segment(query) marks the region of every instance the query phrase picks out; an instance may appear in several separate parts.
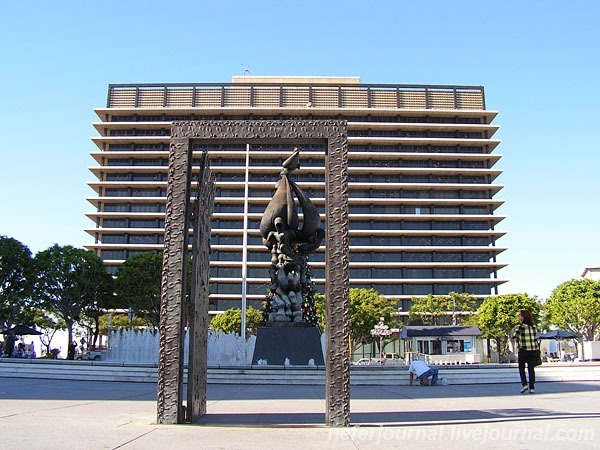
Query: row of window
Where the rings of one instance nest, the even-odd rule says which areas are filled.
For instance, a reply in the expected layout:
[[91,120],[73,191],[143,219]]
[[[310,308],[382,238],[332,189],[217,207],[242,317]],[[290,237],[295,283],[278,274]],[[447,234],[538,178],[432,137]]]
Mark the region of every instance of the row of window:
[[349,145],[348,148],[349,153],[365,153],[374,152],[397,153],[454,153],[477,154],[489,154],[489,148],[481,146],[464,146],[460,145],[452,146],[441,146],[432,144],[422,145],[409,145],[405,144],[385,145],[365,144],[367,145]]
[[[451,292],[466,293],[476,295],[490,295],[492,287],[488,284],[459,283],[453,284],[436,284],[432,283],[428,284],[379,284],[375,283],[363,284],[354,283],[350,280],[350,288],[358,288],[375,289],[379,294],[389,296],[425,296],[430,294],[435,295],[447,295]],[[210,294],[242,295],[242,287],[241,283],[210,283]],[[265,284],[259,284],[247,283],[247,295],[265,295],[269,286]],[[239,299],[236,306],[239,308]]]
[[109,173],[105,174],[104,179],[106,181],[132,181],[136,182],[145,181],[160,182],[164,182],[168,181],[168,172],[162,173]]
[[[354,130],[350,129],[348,132],[348,137],[393,137],[422,138],[481,139],[487,137],[484,133],[480,132],[453,130],[436,131],[432,130],[381,130],[377,129],[361,130]],[[160,136],[170,136],[170,129],[153,129],[136,128],[125,130],[121,129],[109,131],[109,136],[114,137],[119,137]]]
[[[383,160],[363,159],[357,160],[351,159],[347,166],[351,168],[431,168],[437,169],[442,168],[479,168],[484,169],[490,162],[478,161],[453,160],[411,159]],[[165,157],[152,159],[146,158],[141,159],[131,158],[112,158],[107,160],[105,166],[112,167],[168,167],[168,161]],[[229,159],[218,158],[218,161],[211,161],[211,167],[240,167],[239,173],[225,173],[219,172],[215,173],[218,181],[244,181],[245,160]],[[250,181],[277,181],[280,176],[278,170],[271,173],[250,173]],[[299,181],[320,180],[316,177],[323,177],[319,179],[324,182],[324,174],[304,171],[298,175]],[[311,167],[324,168],[324,161],[317,161],[311,166],[302,161],[303,168]],[[281,163],[263,164],[269,167],[281,167]],[[259,164],[250,164],[249,168],[262,166]],[[378,174],[368,174],[376,176]]]
[[[350,185],[349,198],[387,198],[391,199],[414,198],[487,198],[488,193],[484,191],[466,191],[468,190],[454,191],[416,190],[394,189],[392,185],[389,189],[381,189],[369,188],[362,190],[353,189]],[[218,197],[245,197],[245,190],[242,188],[236,188],[215,186],[215,195]],[[249,188],[249,197],[272,197],[274,189]],[[325,199],[325,189],[308,188],[303,190],[311,199]],[[460,178],[461,183],[473,183],[484,184],[484,177],[466,177],[464,176]],[[404,183],[431,183],[428,177],[421,178],[416,176],[410,177],[412,181],[405,180]],[[451,183],[458,183],[458,177],[446,177],[444,182]],[[368,183],[365,180],[360,183]],[[384,181],[379,181],[382,183],[389,183]]]
[[[488,246],[490,243],[490,237],[478,237],[458,236],[454,237],[434,236],[349,236],[349,247],[364,246],[411,246],[415,247],[436,246]],[[102,234],[102,244],[160,244],[164,243],[163,234],[145,234],[141,235],[129,234]],[[221,235],[213,234],[211,237],[211,245],[243,246],[243,235]],[[262,237],[259,235],[248,235],[247,243],[251,246],[263,246]]]
[[[131,114],[127,115],[113,115],[110,119],[111,122],[160,122],[206,120],[288,120],[297,119],[297,117],[283,114],[271,115],[260,115],[250,114],[243,116],[231,116],[223,114],[213,115],[199,115],[195,114],[181,115],[166,114],[154,115]],[[431,123],[454,124],[484,124],[483,119],[479,117],[437,116],[406,116],[402,115],[388,116],[377,116],[367,115],[365,116],[348,116],[343,118],[351,122],[404,123]],[[311,115],[309,119],[315,119],[324,120],[331,119],[335,120],[339,119],[339,115],[331,116],[315,116]]]
[[[489,191],[483,190],[472,191],[468,190],[413,190],[403,189],[394,191],[377,189],[369,189],[365,191],[350,190],[348,198],[406,198],[413,199],[417,198],[424,199],[488,199],[490,195]],[[104,188],[104,197],[166,197],[166,189],[156,188]],[[381,213],[386,211],[397,214],[401,213],[400,205],[350,205],[355,213]],[[216,187],[217,196],[224,197],[244,197],[244,189]],[[243,208],[242,203],[215,204],[215,208],[223,208],[223,212],[242,212]],[[261,189],[255,188],[249,190],[253,197],[272,197],[275,189]],[[325,194],[324,190],[309,188],[303,190],[311,199],[324,198]],[[127,181],[130,176],[125,173],[125,176],[120,175],[106,181]],[[427,214],[427,209],[432,205],[419,205],[421,214]],[[154,177],[144,180],[143,176],[131,181],[159,181]],[[264,205],[250,204],[250,208],[254,208],[254,212],[260,212],[255,208],[264,209]],[[470,206],[459,205],[466,211]],[[242,208],[237,211],[236,208]]]
[[[359,279],[436,279],[459,278],[489,278],[490,274],[490,268],[378,268],[349,268],[349,274],[350,278]],[[242,271],[241,267],[213,267],[209,268],[211,277],[228,278],[242,278]],[[247,277],[252,278],[265,278],[269,277],[267,268],[263,267],[247,267]],[[313,278],[323,279],[326,276],[324,268],[312,268]]]
[[[129,166],[140,167],[150,166],[153,167],[168,167],[168,158],[137,158],[129,157],[127,158],[111,158],[106,160],[105,166],[122,166],[131,167]],[[194,158],[193,165],[200,166],[201,162],[200,158]],[[238,164],[231,164],[234,165]]]
[[403,130],[399,129],[389,130],[370,129],[366,130],[354,130],[350,129],[348,132],[348,137],[376,137],[421,138],[438,138],[461,139],[482,139],[487,137],[486,133],[478,132],[455,130],[434,131],[430,130]]
[[130,219],[122,218],[114,219],[104,218],[102,221],[101,226],[106,229],[115,228],[164,228],[165,224],[165,219],[142,219],[128,218]]
[[148,245],[163,244],[164,242],[164,237],[162,234],[138,235],[134,235],[120,234],[110,235],[104,234],[102,237],[102,244],[144,244]]
[[[448,263],[465,262],[475,262],[486,263],[490,261],[491,256],[490,251],[480,252],[449,252],[395,251],[386,252],[376,251],[350,251],[349,258],[351,262],[370,262],[393,263],[395,264],[419,262],[423,263],[436,262]],[[216,261],[242,261],[242,253],[240,247],[239,251],[231,250],[213,250],[211,253],[211,260]],[[265,251],[253,251],[251,250],[247,252],[247,260],[250,262],[264,262],[270,260],[269,253]],[[325,262],[325,252],[317,252],[311,254],[309,258],[311,262]]]
[[163,198],[166,197],[166,189],[156,188],[130,188],[125,187],[121,188],[104,188],[104,196],[107,197],[159,197]]
[[[480,146],[470,146],[458,145],[446,146],[431,144],[422,145],[400,144],[389,145],[373,144],[350,144],[348,148],[349,153],[367,153],[374,152],[397,153],[447,153],[484,154],[489,153],[486,147]],[[116,152],[123,151],[129,152],[134,151],[169,151],[170,144],[167,142],[153,144],[149,143],[128,143],[108,144],[105,149]],[[246,144],[235,144],[211,145],[209,150],[206,145],[192,144],[192,150],[197,151],[207,150],[220,152],[228,151],[242,152],[246,150]],[[286,145],[276,145],[275,146],[251,144],[250,151],[258,152],[282,152],[289,153],[293,150],[292,146]],[[210,163],[214,165],[246,165],[239,162],[231,163],[232,159],[222,158],[213,158]],[[321,160],[308,158],[302,162],[306,167],[323,165]],[[325,154],[324,146],[316,146],[306,145],[302,148],[306,151],[313,151]],[[252,164],[257,166],[270,165],[257,157]],[[279,158],[271,160],[277,166],[281,165],[282,160]]]
[[[461,262],[474,262],[487,263],[490,259],[490,252],[397,252],[350,252],[350,262],[381,262],[399,264],[403,263],[424,262],[456,263]],[[427,275],[429,269],[420,269],[416,272],[409,272],[399,273],[400,268],[353,268],[354,273],[353,277],[358,278],[443,278],[447,276],[439,276]],[[115,250],[105,249],[100,251],[102,259],[123,260],[146,251],[142,250],[135,250],[125,249]],[[242,251],[216,251],[211,252],[211,260],[216,262],[231,261],[242,262]],[[156,234],[147,236],[131,236],[127,239],[129,244],[162,244],[162,238]],[[247,251],[248,262],[269,262],[270,254],[266,251]],[[318,252],[310,255],[310,261],[325,263],[325,252]],[[111,243],[112,238],[107,236],[103,239],[103,243]],[[265,269],[260,269],[261,273],[266,273]],[[449,279],[458,277],[449,275]],[[455,270],[470,270],[465,268]],[[121,240],[115,236],[114,240]],[[476,277],[487,276],[481,274]],[[127,243],[125,242],[113,242],[117,243]]]
[[[403,236],[399,235],[395,236],[351,236],[349,238],[349,244],[351,247],[356,246],[488,246],[490,243],[490,238],[486,236],[482,237],[456,236]],[[211,245],[243,245],[243,235],[228,235],[212,234],[211,239]],[[262,240],[262,236],[250,234],[248,237],[248,245],[263,245]]]
[[[486,206],[467,205],[445,206],[441,206],[387,205],[364,205],[360,204],[356,205],[349,205],[349,214],[375,214],[379,215],[386,214],[413,214],[417,215],[430,214],[447,214],[480,215],[490,214],[490,207]],[[243,212],[243,205],[227,205],[219,210],[221,212]],[[266,205],[253,203],[248,205],[250,213],[263,213],[265,209]],[[324,205],[317,205],[317,208],[322,215],[324,212]]]
[[145,129],[133,129],[121,130],[123,129],[115,130],[110,130],[109,136],[121,137],[128,136],[170,136],[170,129]]
[[121,204],[104,204],[104,212],[141,212],[164,213],[165,211],[165,204],[156,203],[146,204],[134,204],[125,203]]
[[[386,220],[350,220],[349,227],[350,230],[380,230],[384,231],[417,230],[489,230],[493,227],[489,220],[476,221],[472,220],[434,221],[436,220],[418,221],[411,221],[403,219],[398,221]],[[258,229],[260,224],[260,219],[248,219],[248,229]]]

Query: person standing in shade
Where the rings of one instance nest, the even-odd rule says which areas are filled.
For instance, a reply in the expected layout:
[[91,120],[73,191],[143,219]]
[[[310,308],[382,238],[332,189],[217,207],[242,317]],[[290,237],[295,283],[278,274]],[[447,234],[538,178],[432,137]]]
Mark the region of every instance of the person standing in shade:
[[[513,334],[512,339],[516,341],[518,348],[518,361],[519,373],[522,385],[520,392],[522,394],[529,390],[530,395],[535,393],[535,367],[539,345],[536,339],[536,335],[537,331],[534,325],[532,315],[529,310],[521,310],[519,316],[520,324]],[[525,365],[527,365],[528,378],[525,372]]]
[[6,357],[10,358],[13,357],[13,354],[15,350],[15,344],[18,340],[16,336],[15,336],[13,332],[11,332],[6,336],[5,341],[5,345],[4,350]]
[[[409,367],[409,384],[412,386],[415,375],[420,381],[421,386],[425,386],[430,385],[432,386],[437,385],[438,377],[438,368],[434,367],[430,367],[424,362],[420,360],[413,360]],[[428,380],[431,375],[431,382]]]

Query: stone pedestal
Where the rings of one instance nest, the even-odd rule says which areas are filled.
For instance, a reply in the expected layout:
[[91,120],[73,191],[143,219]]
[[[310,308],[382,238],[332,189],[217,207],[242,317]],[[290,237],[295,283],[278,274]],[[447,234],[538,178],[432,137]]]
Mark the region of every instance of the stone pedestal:
[[273,326],[261,327],[258,330],[252,362],[253,365],[259,364],[258,360],[266,360],[268,365],[284,365],[286,358],[288,359],[290,365],[309,365],[309,360],[313,359],[315,365],[324,366],[323,352],[321,342],[321,336],[318,328],[307,324],[299,323],[282,323],[281,325],[277,324]]

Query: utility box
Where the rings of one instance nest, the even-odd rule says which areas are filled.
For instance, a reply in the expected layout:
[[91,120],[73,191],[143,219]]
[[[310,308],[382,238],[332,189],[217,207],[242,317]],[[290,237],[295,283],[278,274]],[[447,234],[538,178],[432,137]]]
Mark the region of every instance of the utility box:
[[600,341],[583,341],[583,360],[600,360]]

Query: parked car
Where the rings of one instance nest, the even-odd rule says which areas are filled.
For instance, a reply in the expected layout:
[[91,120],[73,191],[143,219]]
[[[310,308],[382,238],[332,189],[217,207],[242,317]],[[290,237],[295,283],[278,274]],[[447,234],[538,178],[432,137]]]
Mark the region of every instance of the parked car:
[[76,360],[92,360],[96,361],[101,360],[102,356],[102,352],[90,350],[76,355]]
[[386,353],[385,356],[386,364],[404,364],[404,358],[401,358],[399,354],[395,353]]
[[372,358],[362,358],[357,361],[356,361],[351,364],[358,366],[365,366],[380,365],[381,363],[380,359]]

